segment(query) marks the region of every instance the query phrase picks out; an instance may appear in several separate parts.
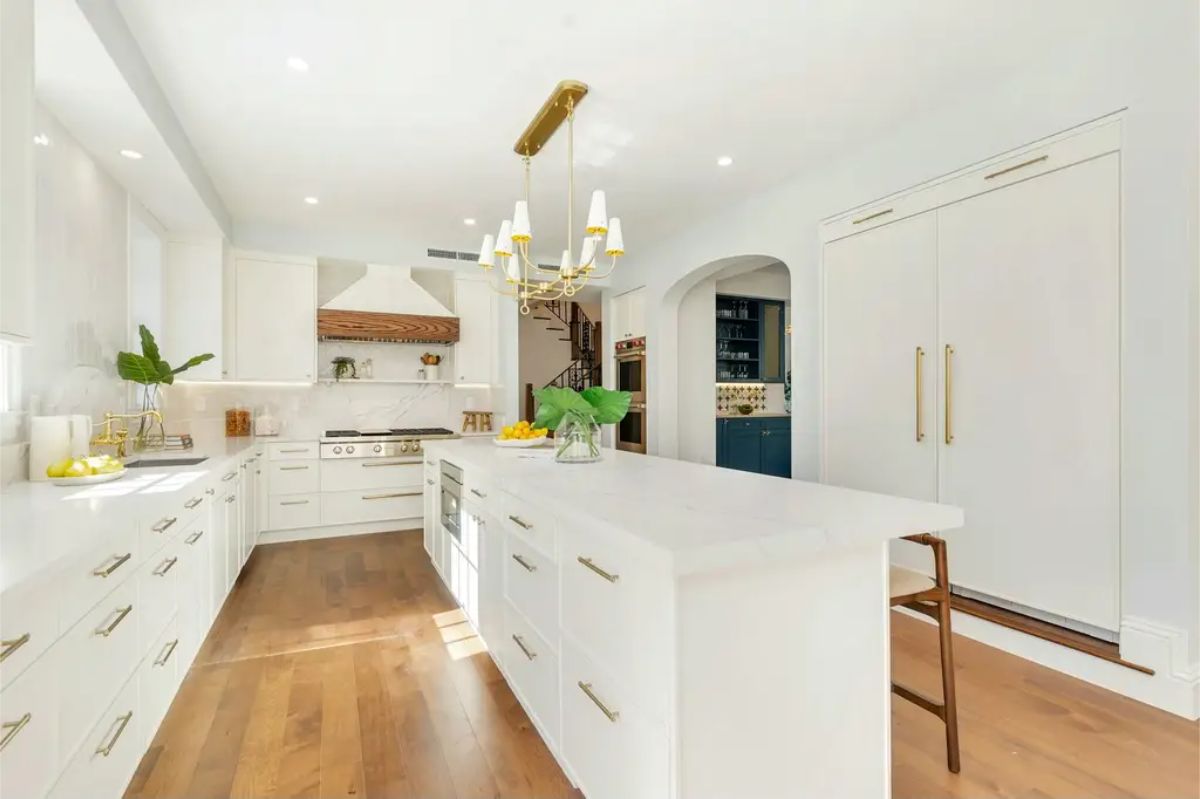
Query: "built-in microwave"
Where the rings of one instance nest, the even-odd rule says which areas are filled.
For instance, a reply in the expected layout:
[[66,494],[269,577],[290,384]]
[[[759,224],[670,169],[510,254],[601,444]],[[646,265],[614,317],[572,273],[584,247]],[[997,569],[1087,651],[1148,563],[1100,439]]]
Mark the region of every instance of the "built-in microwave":
[[618,342],[614,347],[618,390],[630,392],[631,402],[627,415],[617,426],[616,447],[622,450],[641,453],[646,453],[646,412],[647,390],[645,348],[645,338],[636,338]]
[[456,540],[461,541],[461,497],[463,474],[461,469],[455,465],[446,461],[441,461],[441,490],[440,494],[441,524]]

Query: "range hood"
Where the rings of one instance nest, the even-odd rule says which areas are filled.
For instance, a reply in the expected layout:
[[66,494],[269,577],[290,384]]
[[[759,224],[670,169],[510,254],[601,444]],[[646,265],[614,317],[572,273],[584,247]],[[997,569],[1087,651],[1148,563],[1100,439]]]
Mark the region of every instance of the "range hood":
[[413,279],[411,267],[370,264],[350,264],[333,262],[320,264],[319,283],[328,274],[332,280],[340,284],[332,297],[317,308],[317,336],[323,340],[372,341],[406,343],[451,343],[459,341],[459,319]]

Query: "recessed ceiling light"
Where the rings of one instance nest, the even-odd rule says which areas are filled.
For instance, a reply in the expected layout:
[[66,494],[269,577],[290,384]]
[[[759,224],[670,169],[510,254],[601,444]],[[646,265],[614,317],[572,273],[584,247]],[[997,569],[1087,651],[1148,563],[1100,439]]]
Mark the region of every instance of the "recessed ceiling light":
[[293,70],[299,72],[307,72],[309,69],[309,65],[307,61],[299,57],[294,56],[287,58],[286,65]]
[[468,226],[473,226],[476,224],[476,220],[473,218],[465,218],[463,221],[464,224]]
[[722,156],[717,159],[717,165],[722,167],[726,167],[732,165],[734,159],[730,156]]
[[46,147],[50,145],[51,141],[47,134],[43,133],[38,133],[32,138],[35,145]]
[[119,151],[121,156],[131,160],[139,160],[143,158],[142,152],[130,149],[123,149]]
[[304,202],[310,205],[317,205],[319,202],[319,198],[315,196],[307,196],[304,198]]

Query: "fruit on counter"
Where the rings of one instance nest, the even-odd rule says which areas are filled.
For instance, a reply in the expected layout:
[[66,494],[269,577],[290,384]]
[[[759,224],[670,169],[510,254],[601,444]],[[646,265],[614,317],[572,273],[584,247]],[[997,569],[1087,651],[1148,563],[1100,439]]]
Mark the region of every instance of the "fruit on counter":
[[548,428],[538,428],[532,427],[528,421],[522,420],[515,424],[503,427],[499,436],[499,440],[531,440],[545,437],[548,432]]
[[64,459],[49,465],[46,470],[47,476],[51,478],[74,477],[83,477],[95,474],[103,474],[121,471],[125,467],[121,461],[109,455],[100,455]]

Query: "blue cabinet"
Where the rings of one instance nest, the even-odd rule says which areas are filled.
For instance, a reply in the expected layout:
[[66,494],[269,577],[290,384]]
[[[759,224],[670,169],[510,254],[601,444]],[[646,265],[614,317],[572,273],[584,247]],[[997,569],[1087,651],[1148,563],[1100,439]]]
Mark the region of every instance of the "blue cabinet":
[[716,421],[717,449],[717,466],[764,474],[786,477],[791,477],[791,441],[789,417],[749,417],[745,418],[723,418]]

